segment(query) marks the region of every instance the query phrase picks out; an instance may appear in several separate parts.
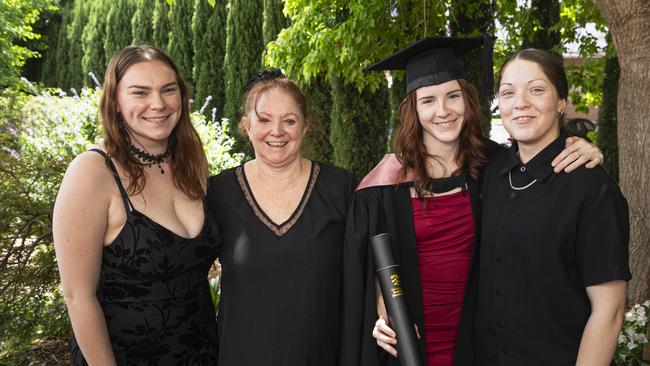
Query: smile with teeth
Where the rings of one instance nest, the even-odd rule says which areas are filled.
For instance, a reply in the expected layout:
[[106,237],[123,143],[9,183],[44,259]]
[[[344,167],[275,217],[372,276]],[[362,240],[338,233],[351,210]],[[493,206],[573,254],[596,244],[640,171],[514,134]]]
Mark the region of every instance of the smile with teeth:
[[159,123],[164,121],[170,117],[172,115],[170,114],[168,115],[156,117],[142,117],[145,121],[155,123]]
[[452,120],[450,121],[434,122],[434,124],[439,126],[446,127],[450,126],[451,125],[456,121],[454,120]]
[[266,142],[269,146],[276,147],[281,147],[285,146],[288,142],[289,141],[268,141]]

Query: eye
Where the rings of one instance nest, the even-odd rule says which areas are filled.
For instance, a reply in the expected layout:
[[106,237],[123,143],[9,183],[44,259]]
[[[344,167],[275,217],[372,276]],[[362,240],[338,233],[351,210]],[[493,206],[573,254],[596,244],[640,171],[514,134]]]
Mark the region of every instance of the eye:
[[177,88],[175,87],[170,87],[163,89],[163,93],[168,94],[172,94],[176,92]]
[[425,98],[427,99],[422,99],[420,100],[420,104],[424,105],[425,104],[429,104],[433,102],[433,98]]
[[540,94],[544,92],[545,90],[544,88],[540,87],[534,87],[530,89],[530,92],[533,94]]
[[259,117],[259,121],[263,123],[267,123],[270,122],[270,119],[265,117]]
[[289,118],[290,119],[285,119],[284,122],[289,125],[292,125],[296,123],[297,122],[293,119]]
[[499,95],[502,97],[508,97],[514,95],[514,91],[510,89],[504,89],[500,91]]
[[448,99],[452,99],[453,101],[453,99],[462,98],[461,93],[457,92],[453,93],[448,95]]
[[146,95],[146,92],[142,90],[135,90],[130,93],[131,95],[142,96]]

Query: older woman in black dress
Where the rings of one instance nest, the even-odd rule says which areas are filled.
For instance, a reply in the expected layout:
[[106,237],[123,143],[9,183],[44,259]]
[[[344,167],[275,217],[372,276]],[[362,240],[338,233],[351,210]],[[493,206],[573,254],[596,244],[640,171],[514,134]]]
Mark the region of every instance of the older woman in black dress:
[[297,86],[277,71],[264,73],[249,84],[243,108],[242,128],[254,148],[255,158],[236,168],[225,171],[209,180],[208,197],[210,208],[223,228],[223,244],[220,259],[223,271],[220,307],[218,317],[219,356],[218,365],[275,365],[279,366],[334,365],[338,361],[341,279],[341,253],[349,200],[356,183],[352,174],[344,170],[304,158],[301,154],[301,146],[309,125],[305,98]]

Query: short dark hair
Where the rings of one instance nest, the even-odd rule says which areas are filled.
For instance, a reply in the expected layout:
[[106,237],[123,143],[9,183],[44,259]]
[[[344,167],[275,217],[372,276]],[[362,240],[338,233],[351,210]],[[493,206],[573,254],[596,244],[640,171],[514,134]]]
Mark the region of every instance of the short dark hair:
[[516,52],[509,56],[503,63],[500,68],[498,73],[497,88],[498,88],[501,82],[502,75],[504,70],[509,63],[517,59],[533,62],[539,65],[543,72],[555,88],[560,99],[568,100],[568,82],[561,58],[547,51],[534,48],[528,48]]

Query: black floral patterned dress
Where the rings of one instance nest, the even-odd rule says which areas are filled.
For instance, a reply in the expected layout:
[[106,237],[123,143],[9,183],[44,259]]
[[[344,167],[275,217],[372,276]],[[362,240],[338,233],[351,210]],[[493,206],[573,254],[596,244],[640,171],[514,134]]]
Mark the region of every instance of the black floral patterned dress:
[[[127,220],[125,226],[114,241],[103,249],[101,272],[97,295],[105,317],[114,354],[118,365],[214,365],[217,359],[217,338],[215,312],[208,286],[207,273],[217,255],[219,243],[218,232],[206,209],[204,227],[197,237],[188,239],[177,235],[134,209],[116,173],[116,180],[127,211]],[[72,360],[74,365],[87,365],[74,337],[72,343]],[[115,172],[115,168],[111,162],[111,169]],[[103,154],[101,150],[92,150]]]

